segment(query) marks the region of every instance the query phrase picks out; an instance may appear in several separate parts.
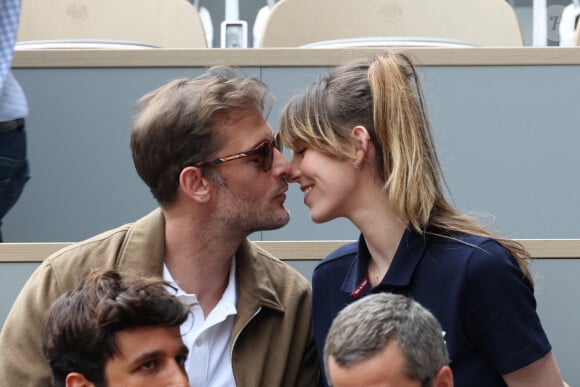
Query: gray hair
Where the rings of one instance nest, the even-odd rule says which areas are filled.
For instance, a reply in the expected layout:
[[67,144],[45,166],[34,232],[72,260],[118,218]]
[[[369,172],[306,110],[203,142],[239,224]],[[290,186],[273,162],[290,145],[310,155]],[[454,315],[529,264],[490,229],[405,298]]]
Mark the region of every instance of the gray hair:
[[330,383],[330,376],[328,372],[328,366],[330,355],[339,366],[349,366],[372,357],[381,351],[391,342],[397,342],[405,357],[405,365],[404,374],[411,379],[421,381],[423,386],[431,386],[432,380],[440,369],[449,363],[447,350],[441,326],[438,321],[430,312],[417,302],[405,296],[387,293],[380,293],[367,296],[349,305],[338,314],[331,325],[324,348],[324,363],[328,382]]

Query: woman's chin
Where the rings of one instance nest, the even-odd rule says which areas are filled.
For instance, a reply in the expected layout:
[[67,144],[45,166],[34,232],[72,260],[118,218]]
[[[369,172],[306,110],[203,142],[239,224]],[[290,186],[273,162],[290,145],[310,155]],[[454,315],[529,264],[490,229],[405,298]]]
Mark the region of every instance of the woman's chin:
[[310,213],[311,219],[313,222],[318,224],[325,223],[334,219],[336,217],[333,217],[326,215],[314,213],[311,211]]

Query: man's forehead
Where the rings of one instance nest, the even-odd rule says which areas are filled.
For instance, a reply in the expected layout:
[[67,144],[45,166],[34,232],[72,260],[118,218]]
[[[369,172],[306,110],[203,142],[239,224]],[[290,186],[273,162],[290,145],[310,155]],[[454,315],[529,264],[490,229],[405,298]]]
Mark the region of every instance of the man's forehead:
[[273,136],[271,127],[260,111],[256,109],[252,111],[238,111],[222,118],[215,126],[215,133],[217,142],[222,144],[221,148],[227,147],[227,144],[234,142],[257,143]]
[[265,119],[261,110],[257,107],[253,105],[247,105],[249,106],[242,107],[222,113],[217,117],[216,124],[217,128],[231,126],[248,117],[255,116],[259,116],[264,119]]

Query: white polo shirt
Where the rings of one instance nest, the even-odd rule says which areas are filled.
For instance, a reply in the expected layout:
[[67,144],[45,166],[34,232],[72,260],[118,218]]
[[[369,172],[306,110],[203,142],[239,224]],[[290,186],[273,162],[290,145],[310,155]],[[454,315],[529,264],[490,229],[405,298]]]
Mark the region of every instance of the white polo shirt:
[[209,314],[206,319],[195,294],[185,293],[176,283],[165,264],[163,270],[163,279],[175,286],[177,298],[185,304],[190,306],[191,312],[187,321],[182,324],[181,332],[184,343],[190,351],[186,362],[186,367],[191,387],[228,387],[235,386],[229,345],[235,316],[237,312],[235,305],[237,301],[236,270],[236,261],[234,256],[230,271],[228,284],[219,302]]

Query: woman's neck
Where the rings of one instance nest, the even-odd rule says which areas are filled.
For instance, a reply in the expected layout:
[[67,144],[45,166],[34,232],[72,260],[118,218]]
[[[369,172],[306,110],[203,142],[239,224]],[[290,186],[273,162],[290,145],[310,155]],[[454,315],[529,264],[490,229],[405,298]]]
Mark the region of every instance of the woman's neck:
[[369,280],[372,286],[376,286],[385,276],[389,268],[394,257],[406,228],[407,228],[407,223],[395,216],[385,195],[384,191],[381,190],[373,195],[369,195],[365,200],[351,220],[359,229],[362,233],[371,257],[369,264]]

